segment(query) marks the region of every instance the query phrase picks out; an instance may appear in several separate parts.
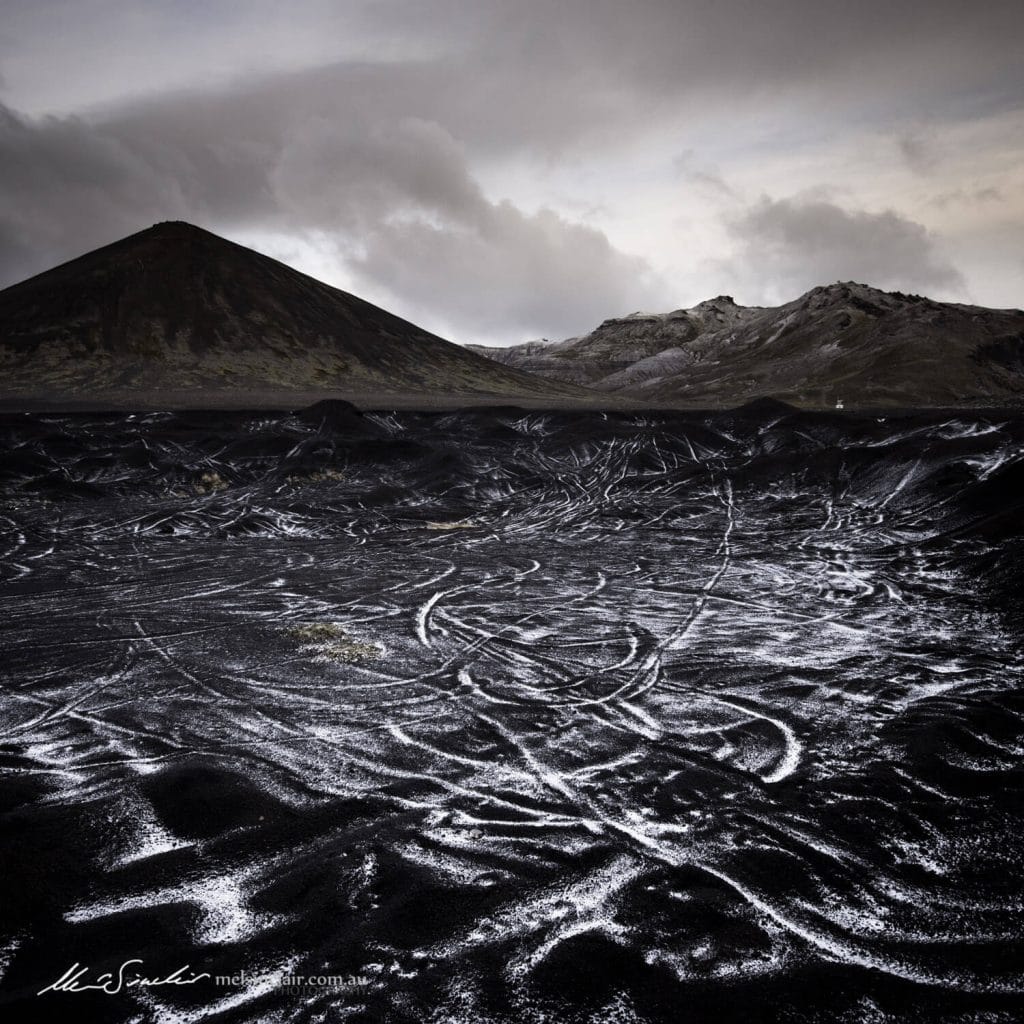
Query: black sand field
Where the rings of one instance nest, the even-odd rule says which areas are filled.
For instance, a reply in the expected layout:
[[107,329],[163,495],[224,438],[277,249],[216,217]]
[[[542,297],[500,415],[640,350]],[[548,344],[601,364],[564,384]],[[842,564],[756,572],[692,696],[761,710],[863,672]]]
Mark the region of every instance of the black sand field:
[[[3,507],[0,571],[0,1015],[5,1021],[360,1022],[1014,1021],[1024,1014],[1024,697],[1021,690],[1024,419],[996,413],[866,416],[802,413],[767,404],[732,413],[549,413],[508,408],[366,414],[335,404],[300,413],[8,414],[0,424]],[[186,965],[195,982],[38,994],[76,964],[99,976],[160,980]],[[281,975],[345,978],[345,984],[281,985]]]

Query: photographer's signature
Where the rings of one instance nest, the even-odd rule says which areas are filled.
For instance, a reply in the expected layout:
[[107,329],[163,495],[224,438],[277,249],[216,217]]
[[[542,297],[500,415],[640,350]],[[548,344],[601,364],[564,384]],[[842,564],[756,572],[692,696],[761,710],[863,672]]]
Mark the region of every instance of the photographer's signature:
[[115,995],[127,989],[138,987],[155,987],[168,985],[187,986],[212,977],[207,973],[193,973],[187,964],[167,975],[151,977],[141,973],[136,965],[144,964],[142,959],[130,959],[123,962],[116,972],[105,972],[96,976],[95,980],[89,981],[90,969],[76,962],[70,967],[54,982],[40,990],[37,995],[53,992],[79,993],[89,991],[101,992],[110,995]]

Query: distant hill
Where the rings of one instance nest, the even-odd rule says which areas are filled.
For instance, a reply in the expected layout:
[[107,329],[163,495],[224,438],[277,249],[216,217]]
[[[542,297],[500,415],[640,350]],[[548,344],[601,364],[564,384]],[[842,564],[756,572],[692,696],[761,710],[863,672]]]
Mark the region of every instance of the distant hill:
[[847,282],[814,289],[794,301],[778,307],[741,307],[726,295],[666,314],[639,314],[606,321],[589,334],[559,342],[533,342],[502,349],[474,347],[476,351],[508,366],[654,405],[732,406],[767,395],[802,406],[917,407],[1016,405],[1024,403],[1024,313],[942,302]]
[[518,369],[498,365],[349,294],[315,280],[272,259],[186,223],[164,222],[0,291],[0,400],[12,404],[154,407],[164,405],[302,405],[321,397],[373,397],[398,404],[443,401],[525,400],[568,404],[588,394],[568,384],[534,377]]

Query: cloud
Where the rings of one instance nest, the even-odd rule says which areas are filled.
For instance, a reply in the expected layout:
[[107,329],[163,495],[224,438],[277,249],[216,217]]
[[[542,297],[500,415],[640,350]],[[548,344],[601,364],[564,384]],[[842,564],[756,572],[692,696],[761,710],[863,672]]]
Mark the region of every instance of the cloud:
[[712,165],[702,164],[693,149],[687,149],[675,157],[672,162],[673,170],[685,181],[711,198],[726,199],[738,199],[737,192],[731,187],[717,168]]
[[0,105],[0,259],[0,270],[6,283],[43,269],[56,260],[70,258],[89,248],[149,224],[156,210],[175,216],[191,206],[175,174],[154,166],[143,154],[76,118],[48,118],[33,122]]
[[268,177],[275,205],[281,207],[291,223],[321,229],[339,228],[354,231],[372,230],[391,217],[411,212],[460,220],[473,217],[487,205],[479,186],[470,174],[464,154],[455,139],[438,123],[410,116],[377,123],[335,122],[317,116],[286,130],[278,145]]
[[877,213],[847,208],[819,199],[791,198],[775,200],[766,196],[728,223],[731,233],[741,246],[733,271],[743,279],[760,282],[762,301],[786,301],[818,284],[841,280],[854,280],[884,288],[947,294],[963,291],[965,281],[959,271],[939,253],[935,239],[924,226],[890,210]]
[[[84,87],[95,106],[77,116],[40,117],[0,108],[0,285],[166,218],[192,220],[220,233],[324,241],[344,281],[358,280],[373,294],[390,294],[403,316],[446,325],[463,341],[504,319],[507,341],[527,333],[574,333],[615,312],[675,302],[647,264],[614,245],[615,236],[659,259],[639,217],[679,224],[680,175],[691,203],[734,211],[734,238],[742,246],[771,246],[783,279],[821,278],[824,266],[851,264],[859,250],[842,239],[870,235],[919,263],[891,271],[955,287],[958,278],[921,227],[897,215],[843,211],[833,196],[744,211],[744,162],[792,151],[809,168],[808,149],[840,124],[856,124],[898,140],[903,123],[942,131],[942,120],[1019,103],[1019,3],[991,0],[966,19],[956,1],[782,0],[766,6],[743,0],[643,0],[632,6],[609,0],[434,0],[357,0],[254,6],[212,1],[181,17],[180,5],[104,0],[54,5],[13,0],[0,41],[9,107],[72,109]],[[753,259],[741,265],[756,285],[765,268]],[[903,149],[914,160],[918,140],[911,130]],[[715,259],[698,237],[694,259]],[[943,161],[941,189],[957,188]],[[805,222],[803,250],[791,238]],[[672,152],[683,152],[672,181]],[[578,206],[557,198],[572,190]]]
[[490,201],[471,173],[461,144],[439,123],[417,117],[335,119],[315,113],[290,120],[264,108],[254,111],[244,97],[236,104],[212,108],[178,123],[185,111],[166,103],[157,118],[89,123],[77,118],[28,119],[0,108],[0,272],[8,283],[162,219],[191,219],[217,230],[277,229],[324,238],[348,272],[376,295],[391,295],[402,314],[445,328],[459,341],[518,340],[527,335],[579,332],[614,312],[645,305],[664,295],[646,263],[616,250],[602,232],[545,210],[527,214],[508,201]]
[[395,295],[424,306],[442,290],[446,295],[444,314],[463,329],[492,337],[510,332],[524,339],[543,335],[559,338],[591,329],[608,316],[644,308],[658,308],[667,302],[668,287],[656,278],[646,261],[618,252],[598,230],[568,221],[547,209],[528,216],[508,202],[480,206],[473,217],[454,224],[437,225],[418,220],[389,221],[368,237],[364,255],[353,264],[371,282],[384,282]]
[[[287,5],[264,0],[207,0],[203,4],[136,0],[5,0],[0,56],[19,95],[47,97],[54,111],[61,95],[79,95],[78,103],[111,102],[122,96],[304,67],[374,60],[401,67],[425,57],[461,80],[464,111],[483,125],[485,111],[473,112],[474,101],[502,95],[518,118],[544,90],[549,104],[533,110],[532,121],[543,121],[552,105],[608,107],[622,91],[672,98],[707,83],[743,92],[783,83],[812,82],[826,100],[839,99],[829,80],[855,81],[861,91],[901,84],[904,92],[933,91],[938,84],[998,78],[1017,66],[1021,11],[1015,0],[987,0],[965,15],[962,0],[860,0],[775,0],[769,5],[740,0],[640,0],[628,5],[612,0],[430,0],[297,0]],[[509,127],[507,112],[484,104],[501,127]],[[515,83],[524,99],[515,104]]]
[[967,188],[959,188],[938,194],[929,200],[929,204],[939,209],[944,209],[955,204],[971,206],[986,203],[1006,203],[1006,196],[1000,188],[993,186]]
[[908,167],[917,175],[926,175],[932,172],[938,163],[938,159],[933,139],[924,137],[921,133],[907,131],[900,135],[897,142],[901,154]]

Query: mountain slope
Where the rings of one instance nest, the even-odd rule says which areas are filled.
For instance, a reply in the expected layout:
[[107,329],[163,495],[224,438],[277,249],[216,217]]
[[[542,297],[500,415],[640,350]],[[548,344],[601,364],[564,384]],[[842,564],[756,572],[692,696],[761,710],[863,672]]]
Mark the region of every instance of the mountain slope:
[[168,221],[109,245],[0,292],[0,392],[3,396],[34,395],[52,399],[112,398],[116,403],[139,401],[166,393],[227,396],[302,391],[304,400],[314,395],[370,393],[554,398],[580,395],[576,388],[530,376],[514,368],[502,367],[351,295],[317,281],[278,262],[188,224]]
[[592,334],[558,343],[538,343],[487,353],[510,366],[528,367],[553,379],[578,381],[594,389],[655,404],[730,405],[769,395],[803,406],[900,406],[904,407],[1019,404],[1024,396],[1024,314],[1019,310],[994,310],[883,291],[851,282],[816,288],[780,307],[739,307],[727,296],[664,315],[638,315],[604,322]]
[[692,340],[702,333],[731,326],[753,315],[757,310],[737,306],[729,296],[720,296],[688,309],[681,309],[665,314],[635,313],[625,317],[608,319],[591,333],[557,342],[533,341],[501,349],[470,345],[470,349],[502,363],[557,380],[591,386],[615,374],[626,370],[636,362]]

